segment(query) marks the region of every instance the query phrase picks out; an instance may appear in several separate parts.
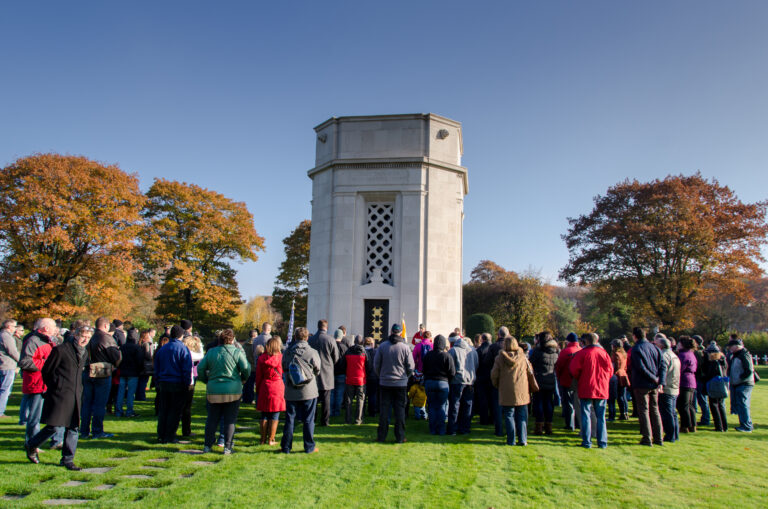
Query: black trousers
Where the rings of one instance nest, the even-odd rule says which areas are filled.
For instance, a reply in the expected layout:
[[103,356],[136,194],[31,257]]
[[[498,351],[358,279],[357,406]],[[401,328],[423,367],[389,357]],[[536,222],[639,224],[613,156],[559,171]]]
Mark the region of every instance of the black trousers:
[[405,422],[407,398],[407,387],[394,387],[380,386],[380,408],[379,423],[377,437],[378,441],[384,441],[388,433],[390,411],[393,410],[395,423],[394,424],[394,433],[396,441],[399,443],[405,442]]
[[[67,427],[65,432],[62,450],[62,455],[61,464],[67,464],[73,463],[78,443],[79,431],[78,427],[71,428]],[[47,425],[29,440],[28,446],[33,449],[38,447],[46,440],[54,435],[57,428],[51,425]]]
[[181,418],[182,436],[188,437],[191,433],[191,409],[195,391],[193,386],[191,390],[187,389],[184,398],[184,405],[182,409]]
[[322,411],[316,413],[316,422],[317,420],[317,415],[319,415],[319,426],[325,426],[329,425],[330,417],[330,411],[331,397],[332,389],[326,390],[321,389],[319,392],[318,402],[317,404],[318,408],[322,403]]
[[490,379],[487,380],[478,378],[475,383],[474,400],[474,405],[473,410],[479,417],[480,424],[487,425],[492,423],[490,406],[492,385]]
[[379,403],[379,383],[378,379],[369,379],[367,383],[366,391],[366,395],[368,400],[368,415],[372,417],[376,415],[378,411]]
[[162,443],[171,442],[176,439],[176,435],[185,401],[186,394],[188,391],[188,386],[184,384],[161,382],[158,397],[159,401],[157,430],[158,440]]
[[212,447],[214,443],[217,430],[220,422],[225,431],[225,448],[231,450],[235,429],[235,425],[240,404],[239,400],[227,403],[208,403],[208,413],[205,428],[205,446]]

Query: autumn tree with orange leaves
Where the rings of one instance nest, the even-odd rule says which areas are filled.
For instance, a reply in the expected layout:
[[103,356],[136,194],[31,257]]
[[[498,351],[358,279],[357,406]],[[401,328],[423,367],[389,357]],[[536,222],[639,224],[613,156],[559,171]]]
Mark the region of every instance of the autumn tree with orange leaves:
[[[121,310],[130,306],[125,297],[125,289],[133,286],[132,274],[139,267],[133,258],[134,240],[140,228],[140,211],[145,201],[135,176],[127,174],[114,165],[106,165],[81,157],[52,154],[36,154],[16,161],[0,171],[0,295],[9,302],[12,312],[22,320],[29,321],[42,316],[67,317],[84,312],[94,306],[104,310]],[[78,299],[67,298],[74,291],[78,292]]]
[[235,271],[229,263],[234,260],[257,260],[257,251],[263,250],[263,240],[254,229],[253,218],[243,202],[235,202],[216,192],[191,184],[156,179],[147,193],[148,201],[143,212],[145,227],[140,237],[140,252],[147,277],[158,279],[160,286],[157,313],[167,320],[176,321],[187,318],[207,329],[230,326],[242,302],[235,277]]
[[605,196],[596,196],[594,209],[587,215],[569,219],[570,229],[563,237],[569,250],[569,261],[559,276],[569,283],[590,284],[602,291],[625,297],[635,310],[673,330],[689,327],[698,307],[715,295],[729,294],[739,299],[748,299],[749,288],[745,282],[760,276],[761,248],[768,235],[766,220],[767,202],[743,204],[728,187],[720,185],[716,180],[708,181],[698,173],[691,176],[672,176],[646,183],[628,180],[609,188]]

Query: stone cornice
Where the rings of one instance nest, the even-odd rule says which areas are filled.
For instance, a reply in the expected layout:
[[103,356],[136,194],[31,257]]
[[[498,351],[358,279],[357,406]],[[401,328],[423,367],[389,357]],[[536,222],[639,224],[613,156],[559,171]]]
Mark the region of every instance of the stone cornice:
[[338,121],[351,122],[386,120],[428,120],[433,119],[445,124],[460,128],[461,123],[446,117],[432,113],[413,113],[409,114],[378,115],[364,116],[352,116],[332,117],[318,125],[313,129],[317,132]]
[[420,166],[426,166],[439,168],[445,170],[454,172],[462,175],[464,194],[468,194],[468,185],[467,168],[426,157],[412,157],[410,158],[363,159],[337,159],[326,162],[321,165],[308,170],[308,175],[311,179],[316,174],[333,168],[346,169],[373,169],[416,168]]

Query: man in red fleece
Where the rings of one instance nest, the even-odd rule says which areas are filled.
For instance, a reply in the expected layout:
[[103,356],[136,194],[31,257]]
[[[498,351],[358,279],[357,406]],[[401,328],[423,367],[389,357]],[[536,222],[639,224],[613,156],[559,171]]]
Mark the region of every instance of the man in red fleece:
[[582,447],[591,448],[591,413],[594,407],[596,419],[597,436],[598,448],[607,448],[607,433],[605,416],[606,402],[609,395],[609,381],[613,373],[613,366],[609,355],[599,343],[599,335],[592,333],[585,333],[581,338],[585,347],[576,353],[570,363],[569,369],[571,374],[577,381],[577,390],[580,403],[581,415],[581,429]]

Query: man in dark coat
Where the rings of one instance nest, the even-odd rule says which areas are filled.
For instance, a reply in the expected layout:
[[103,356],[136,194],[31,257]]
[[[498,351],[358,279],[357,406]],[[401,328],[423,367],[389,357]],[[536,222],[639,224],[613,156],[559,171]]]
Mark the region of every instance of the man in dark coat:
[[334,367],[339,358],[339,352],[335,341],[327,332],[327,320],[319,320],[318,325],[318,331],[309,340],[309,346],[317,352],[321,360],[320,372],[317,378],[319,395],[318,400],[318,405],[322,403],[322,413],[319,426],[325,426],[329,425],[330,417],[330,411],[331,393],[335,387]]
[[[82,429],[83,437],[87,438],[91,432],[93,438],[111,438],[113,434],[104,432],[103,426],[107,403],[110,395],[112,377],[110,372],[106,376],[91,377],[88,368],[83,373],[83,403],[81,411]],[[90,364],[101,363],[105,365],[111,365],[112,370],[118,367],[122,359],[122,355],[116,342],[108,332],[111,322],[105,317],[101,317],[96,320],[94,334],[86,348]]]
[[77,471],[82,470],[73,463],[78,441],[82,387],[82,374],[86,358],[85,346],[91,338],[93,328],[86,326],[82,326],[76,330],[72,338],[53,350],[42,368],[42,377],[48,389],[45,393],[41,421],[47,425],[28,441],[25,447],[28,459],[33,463],[39,463],[37,447],[54,434],[57,426],[66,428],[60,464],[68,469]]

